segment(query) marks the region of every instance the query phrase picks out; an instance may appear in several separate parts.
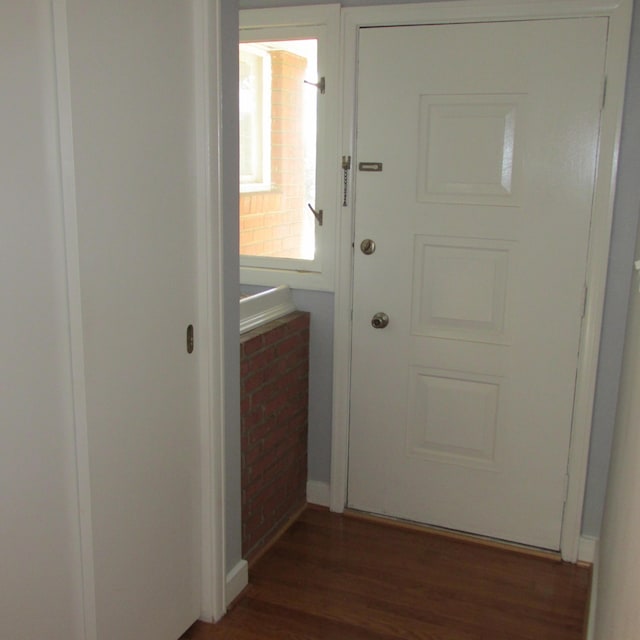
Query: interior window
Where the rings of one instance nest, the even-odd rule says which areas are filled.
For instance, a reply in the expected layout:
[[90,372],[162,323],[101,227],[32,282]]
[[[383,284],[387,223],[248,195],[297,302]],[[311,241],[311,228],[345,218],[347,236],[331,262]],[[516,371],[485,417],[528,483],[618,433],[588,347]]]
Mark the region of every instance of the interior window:
[[333,290],[335,229],[339,210],[338,101],[339,5],[276,9],[246,10],[240,12],[239,85],[240,155],[239,211],[241,284],[271,286],[284,284],[301,289]]

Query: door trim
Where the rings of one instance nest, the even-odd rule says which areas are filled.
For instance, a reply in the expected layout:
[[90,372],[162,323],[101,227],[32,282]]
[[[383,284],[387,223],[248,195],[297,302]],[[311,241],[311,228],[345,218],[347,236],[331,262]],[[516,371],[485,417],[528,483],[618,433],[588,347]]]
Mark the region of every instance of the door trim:
[[219,328],[225,326],[224,287],[223,207],[222,162],[220,147],[222,136],[221,47],[222,39],[221,0],[196,0],[193,11],[196,161],[197,191],[196,217],[197,231],[197,288],[199,349],[201,468],[201,619],[210,622],[219,620],[226,612],[225,522],[224,431],[223,426],[225,421],[224,378],[225,336]]
[[[580,341],[568,466],[569,482],[562,526],[561,551],[564,561],[577,562],[592,418],[614,201],[632,8],[631,0],[610,1],[536,0],[522,4],[511,0],[484,1],[463,0],[387,7],[382,6],[345,9],[342,15],[342,49],[343,71],[342,98],[342,154],[353,156],[355,148],[356,84],[356,61],[359,29],[365,27],[422,24],[445,24],[473,21],[497,21],[578,17],[608,17],[609,23],[605,70],[607,81],[606,104],[602,114],[586,278],[589,293],[586,303]],[[354,204],[351,196],[340,220],[334,319],[334,366],[330,510],[341,513],[346,506],[347,488],[351,353],[351,303],[352,299]],[[352,195],[354,172],[349,190]]]

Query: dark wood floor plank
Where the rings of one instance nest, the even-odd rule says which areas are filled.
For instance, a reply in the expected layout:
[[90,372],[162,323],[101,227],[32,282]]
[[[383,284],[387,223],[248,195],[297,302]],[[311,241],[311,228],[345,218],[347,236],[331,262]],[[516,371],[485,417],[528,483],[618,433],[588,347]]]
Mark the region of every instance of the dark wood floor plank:
[[249,588],[219,625],[197,624],[186,637],[192,640],[305,640],[583,640],[590,570],[546,557],[538,557],[477,543],[308,508],[251,571]]
[[292,606],[305,607],[297,599],[299,593],[303,593],[312,603],[326,592],[326,584],[332,584],[331,598],[342,598],[349,603],[350,615],[365,615],[372,603],[380,613],[395,610],[402,615],[428,622],[424,615],[428,614],[429,621],[445,626],[461,619],[474,621],[470,631],[477,632],[477,620],[491,616],[493,623],[505,629],[511,627],[512,637],[518,637],[523,620],[528,620],[534,638],[539,637],[538,621],[543,618],[546,623],[581,625],[582,620],[571,620],[563,610],[558,614],[535,602],[527,602],[527,591],[504,590],[500,593],[491,593],[491,581],[480,577],[455,578],[455,566],[449,574],[444,571],[438,571],[435,582],[432,575],[422,581],[414,576],[406,576],[403,583],[390,589],[393,579],[391,574],[375,576],[376,568],[364,567],[359,574],[335,571],[330,567],[306,564],[307,571],[303,579],[292,582],[289,577],[296,566],[303,566],[300,562],[280,560],[276,557],[273,563],[264,567],[270,577],[256,585],[265,589],[270,583],[274,591]]

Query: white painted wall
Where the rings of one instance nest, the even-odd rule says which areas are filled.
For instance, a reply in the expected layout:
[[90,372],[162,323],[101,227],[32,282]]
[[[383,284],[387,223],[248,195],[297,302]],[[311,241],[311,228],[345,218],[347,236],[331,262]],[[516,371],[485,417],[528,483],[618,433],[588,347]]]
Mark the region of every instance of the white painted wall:
[[0,221],[0,637],[9,640],[80,640],[84,637],[81,612],[80,557],[66,287],[54,70],[52,15],[49,1],[0,2]]
[[[640,278],[636,275],[631,295],[624,354],[624,359],[607,496],[600,547],[597,590],[597,606],[595,620],[595,640],[637,640],[640,627],[640,525],[640,392],[640,293],[638,289]],[[640,254],[640,239],[639,235],[636,254]]]

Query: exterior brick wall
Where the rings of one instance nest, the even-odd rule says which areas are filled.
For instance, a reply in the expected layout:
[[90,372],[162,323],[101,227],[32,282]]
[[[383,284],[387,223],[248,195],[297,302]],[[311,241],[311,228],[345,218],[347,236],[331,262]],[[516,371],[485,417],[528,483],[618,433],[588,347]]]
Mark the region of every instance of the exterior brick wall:
[[302,216],[308,213],[304,200],[303,82],[307,61],[306,59],[286,51],[275,51],[271,54],[272,82],[271,115],[271,189],[267,191],[240,193],[240,254],[291,258],[301,257],[298,250],[303,223]]
[[306,503],[307,461],[308,400],[309,313],[295,312],[241,336],[241,403],[242,547],[243,558],[250,559],[276,535],[289,518]]

